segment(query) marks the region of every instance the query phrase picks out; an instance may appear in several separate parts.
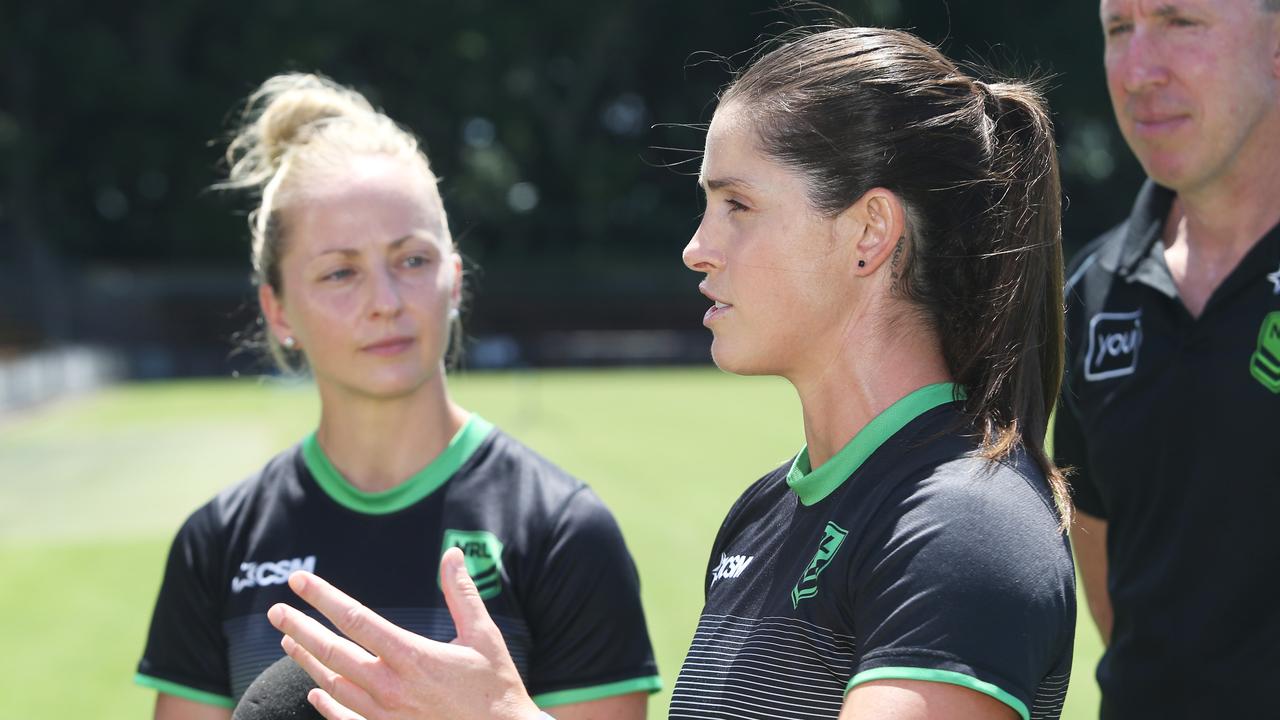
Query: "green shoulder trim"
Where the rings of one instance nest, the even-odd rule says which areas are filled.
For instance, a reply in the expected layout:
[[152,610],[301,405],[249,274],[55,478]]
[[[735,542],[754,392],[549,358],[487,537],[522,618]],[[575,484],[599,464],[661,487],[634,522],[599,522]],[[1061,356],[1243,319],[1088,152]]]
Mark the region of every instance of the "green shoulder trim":
[[1023,720],[1030,720],[1030,714],[1026,705],[1019,699],[995,685],[958,672],[944,670],[909,667],[881,667],[858,673],[848,683],[845,690],[846,694],[856,686],[869,681],[891,679],[917,680],[944,683],[964,687],[991,696],[1015,710]]
[[532,700],[540,707],[545,708],[595,700],[637,692],[655,693],[662,689],[662,682],[659,676],[655,675],[588,687],[551,692],[533,696]]
[[304,439],[302,449],[304,461],[319,486],[336,502],[354,511],[372,515],[389,514],[406,508],[428,496],[444,484],[474,453],[493,429],[492,424],[473,413],[451,440],[445,449],[432,462],[399,485],[386,491],[368,492],[356,488],[343,477],[324,454],[314,432]]
[[804,506],[811,506],[822,500],[837,489],[886,441],[910,422],[929,410],[965,397],[964,389],[954,383],[947,382],[924,386],[903,397],[874,418],[831,458],[816,469],[811,468],[807,447],[803,447],[793,462],[787,476],[787,482]]
[[134,682],[139,685],[153,689],[160,692],[200,703],[219,707],[234,708],[237,703],[230,697],[194,689],[180,684],[137,673],[134,677]]

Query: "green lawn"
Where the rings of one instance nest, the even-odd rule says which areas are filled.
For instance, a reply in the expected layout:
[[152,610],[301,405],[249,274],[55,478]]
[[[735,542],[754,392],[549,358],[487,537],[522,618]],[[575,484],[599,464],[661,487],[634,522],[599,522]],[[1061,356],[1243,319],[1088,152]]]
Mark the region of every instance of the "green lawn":
[[[139,718],[149,714],[153,694],[131,684],[169,539],[185,515],[221,487],[249,473],[313,427],[318,407],[310,386],[277,382],[223,380],[125,385],[0,421],[0,706],[0,718]],[[667,697],[700,609],[703,566],[718,523],[743,486],[791,455],[802,442],[798,407],[790,387],[780,380],[735,378],[710,370],[587,371],[458,375],[451,380],[455,397],[592,484],[617,515],[640,569],[648,617],[667,691],[655,697],[650,717],[665,717]],[[1064,719],[1096,718],[1097,691],[1090,674],[1100,650],[1091,624],[1082,610],[1077,642],[1076,671]]]

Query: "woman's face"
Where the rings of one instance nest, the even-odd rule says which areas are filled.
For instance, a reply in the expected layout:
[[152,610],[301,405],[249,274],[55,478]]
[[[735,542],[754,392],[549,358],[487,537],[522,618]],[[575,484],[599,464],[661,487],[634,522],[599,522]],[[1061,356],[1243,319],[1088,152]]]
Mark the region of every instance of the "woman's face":
[[798,173],[767,158],[758,147],[758,136],[741,107],[731,104],[718,110],[709,128],[699,182],[706,194],[706,210],[682,257],[689,269],[707,274],[699,289],[715,303],[704,315],[704,324],[713,332],[712,355],[719,368],[739,374],[775,374],[794,379],[808,369],[828,363],[843,348],[852,319],[854,243],[837,241],[836,221],[817,212],[809,204],[804,180]]
[[429,382],[442,382],[443,356],[447,347],[451,312],[459,302],[462,262],[453,248],[431,180],[403,160],[385,156],[357,156],[342,175],[306,188],[302,195],[295,194],[281,213],[285,252],[281,260],[282,294],[277,296],[264,286],[262,304],[277,338],[292,336],[304,353],[320,388],[373,397],[392,397],[410,394]]

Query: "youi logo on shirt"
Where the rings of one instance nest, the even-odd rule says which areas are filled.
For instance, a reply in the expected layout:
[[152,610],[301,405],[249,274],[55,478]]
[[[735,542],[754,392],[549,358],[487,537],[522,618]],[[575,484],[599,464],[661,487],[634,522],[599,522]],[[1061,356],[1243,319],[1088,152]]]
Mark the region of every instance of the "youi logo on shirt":
[[1141,319],[1142,310],[1120,313],[1098,313],[1090,320],[1089,344],[1085,362],[1085,378],[1089,381],[1103,380],[1132,374],[1136,369],[1140,347],[1143,339]]
[[288,579],[289,575],[298,570],[304,570],[315,573],[316,563],[316,556],[307,556],[300,558],[288,558],[275,561],[260,562],[248,561],[240,563],[240,574],[232,579],[231,588],[234,593],[238,593],[247,588],[284,584]]

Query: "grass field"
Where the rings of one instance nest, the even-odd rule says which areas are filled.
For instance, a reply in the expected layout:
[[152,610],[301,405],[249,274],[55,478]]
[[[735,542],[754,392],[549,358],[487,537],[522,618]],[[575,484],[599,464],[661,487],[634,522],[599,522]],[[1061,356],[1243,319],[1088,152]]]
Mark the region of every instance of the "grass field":
[[[125,385],[0,421],[0,658],[0,720],[38,718],[111,720],[149,716],[154,693],[131,685],[170,537],[184,517],[221,487],[244,476],[313,428],[318,408],[309,385],[219,379],[215,381]],[[802,442],[798,405],[789,386],[780,380],[733,378],[709,369],[463,374],[451,380],[455,397],[591,484],[615,512],[640,569],[646,609],[666,689],[651,702],[650,718],[665,718],[667,698],[700,610],[703,565],[722,516],[745,485],[795,452]],[[1064,719],[1096,718],[1097,692],[1090,674],[1100,651],[1091,623],[1082,609],[1077,640],[1075,672]]]

